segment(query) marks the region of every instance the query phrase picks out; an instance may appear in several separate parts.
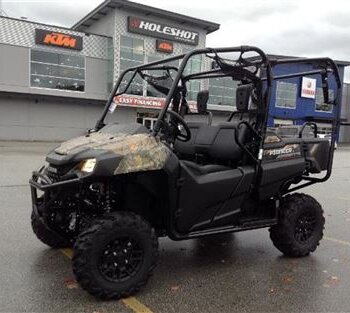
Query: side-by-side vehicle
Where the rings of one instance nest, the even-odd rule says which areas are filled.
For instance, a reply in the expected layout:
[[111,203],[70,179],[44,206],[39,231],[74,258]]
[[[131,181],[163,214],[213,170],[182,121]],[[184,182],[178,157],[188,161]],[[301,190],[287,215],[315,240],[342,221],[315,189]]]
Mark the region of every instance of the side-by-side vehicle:
[[[159,237],[166,236],[174,240],[184,240],[206,236],[269,227],[272,243],[286,256],[301,257],[315,251],[322,237],[325,220],[321,206],[315,198],[305,194],[292,192],[313,184],[325,182],[331,175],[335,141],[339,127],[341,82],[336,64],[330,58],[298,59],[269,59],[260,48],[248,46],[194,50],[186,54],[127,69],[119,77],[102,114],[95,127],[83,136],[66,141],[49,153],[46,158],[47,164],[33,174],[30,180],[33,207],[31,220],[34,232],[41,241],[52,247],[73,247],[73,270],[79,284],[90,293],[102,298],[118,298],[134,294],[146,283],[156,264]],[[276,130],[268,127],[270,96],[276,81],[298,79],[303,76],[318,78],[322,85],[325,102],[334,105],[331,140],[318,138],[317,125],[310,120],[301,127],[296,136],[280,136]],[[144,93],[147,88],[153,95],[162,96],[165,102],[152,132],[140,124],[124,125],[105,122],[111,115],[117,98],[130,93]],[[236,85],[233,105],[236,109],[225,121],[213,123],[207,108],[209,95],[207,82],[212,79],[227,79]],[[288,64],[309,64],[309,71],[274,75],[274,68]],[[203,89],[197,92],[197,120],[192,112],[193,105],[187,98],[194,82]],[[201,59],[203,64],[211,64],[208,70],[188,71],[188,65],[193,58]],[[336,95],[331,101],[328,94],[330,84],[335,85]]]

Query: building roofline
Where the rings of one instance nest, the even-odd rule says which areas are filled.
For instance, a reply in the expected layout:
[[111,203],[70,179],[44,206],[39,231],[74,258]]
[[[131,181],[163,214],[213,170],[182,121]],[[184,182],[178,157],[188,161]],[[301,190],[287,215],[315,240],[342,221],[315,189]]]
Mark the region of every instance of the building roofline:
[[88,35],[92,35],[102,37],[111,38],[110,36],[102,35],[94,33],[83,31],[76,30],[71,28],[57,25],[43,23],[25,19],[11,17],[0,15],[0,19],[5,19],[17,21],[25,23],[34,24],[35,24],[39,26],[43,26],[57,28],[68,31],[75,32]]
[[220,24],[208,21],[185,15],[176,13],[162,9],[157,8],[146,5],[133,2],[126,0],[105,0],[105,1],[72,26],[70,29],[77,30],[91,26],[95,22],[112,10],[117,9],[130,9],[136,12],[145,13],[149,16],[163,17],[165,16],[170,19],[174,21],[178,22],[182,24],[186,24],[199,27],[206,30],[207,34],[214,32],[220,28]]

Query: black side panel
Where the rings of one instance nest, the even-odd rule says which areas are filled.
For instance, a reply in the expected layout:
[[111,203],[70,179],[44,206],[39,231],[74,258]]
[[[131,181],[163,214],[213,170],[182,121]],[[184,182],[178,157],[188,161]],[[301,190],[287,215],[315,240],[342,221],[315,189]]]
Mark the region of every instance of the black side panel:
[[252,183],[255,173],[255,168],[251,166],[247,167],[242,167],[243,173],[244,173],[239,183],[236,187],[231,196],[220,208],[217,212],[210,226],[215,226],[213,227],[228,225],[226,224],[238,222],[241,217],[241,205],[247,195]]
[[[240,168],[202,175],[196,175],[187,167],[183,165],[181,175],[182,181],[178,201],[178,208],[175,213],[177,230],[181,233],[186,233],[190,230],[199,229],[202,227],[210,225],[218,211],[223,217],[226,213],[228,217],[231,212],[240,208],[241,201],[232,201],[228,202],[230,198],[234,198],[237,190],[241,193],[247,191],[249,188],[253,175],[247,175],[245,180],[244,170]],[[225,206],[226,202],[229,205]]]
[[294,178],[300,177],[305,169],[305,162],[304,158],[295,158],[295,159],[275,161],[262,164],[262,170],[261,181],[259,189],[259,196],[261,200],[266,199],[277,194],[284,183],[285,183]]
[[305,140],[305,147],[306,145],[305,151],[306,149],[305,157],[309,164],[309,169],[308,167],[309,172],[314,173],[319,173],[322,171],[327,169],[328,162],[329,156],[330,142],[326,139],[315,139],[313,140]]

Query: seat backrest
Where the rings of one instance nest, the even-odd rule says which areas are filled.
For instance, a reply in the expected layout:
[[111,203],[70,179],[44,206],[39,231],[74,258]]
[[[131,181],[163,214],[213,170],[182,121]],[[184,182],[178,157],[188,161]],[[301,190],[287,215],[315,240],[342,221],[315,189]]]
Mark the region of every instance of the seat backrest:
[[238,122],[224,122],[213,126],[197,122],[187,123],[191,131],[191,140],[187,142],[176,141],[175,146],[175,150],[181,154],[181,157],[194,159],[196,155],[203,155],[216,160],[227,161],[238,160],[243,156],[243,151],[237,143],[235,137],[235,133],[238,132],[239,141],[243,144],[247,142],[249,133],[247,126],[243,125],[238,129]]
[[186,158],[187,157],[194,158],[195,156],[195,144],[197,135],[201,127],[206,125],[205,123],[201,122],[187,122],[187,124],[191,132],[191,138],[190,140],[186,142],[181,142],[183,141],[176,140],[174,146],[176,151],[181,154],[181,156]]
[[237,127],[239,123],[229,122],[225,122],[214,126],[205,126],[201,127],[196,137],[195,146],[195,153],[199,154],[203,154],[208,156],[214,159],[223,160],[237,160],[241,158],[243,154],[241,147],[237,143],[235,137],[235,133],[238,132],[238,137],[240,142],[244,144],[247,137],[247,128],[244,124],[239,130]]

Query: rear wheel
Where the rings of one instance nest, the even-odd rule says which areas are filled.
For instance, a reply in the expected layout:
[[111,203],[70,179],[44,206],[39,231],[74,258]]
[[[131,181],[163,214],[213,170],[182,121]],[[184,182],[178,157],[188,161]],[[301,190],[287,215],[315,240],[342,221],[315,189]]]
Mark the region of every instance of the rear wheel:
[[95,221],[92,226],[79,235],[74,245],[73,270],[77,280],[83,288],[93,295],[106,299],[126,297],[138,291],[147,281],[155,266],[158,252],[158,240],[152,227],[144,220],[139,216],[130,212],[117,212]]
[[278,224],[270,228],[270,237],[275,247],[287,256],[296,257],[301,257],[309,255],[309,253],[314,252],[323,236],[323,232],[325,221],[321,205],[312,197],[308,195],[296,193],[297,194],[288,195],[283,199],[281,204],[279,220]]

